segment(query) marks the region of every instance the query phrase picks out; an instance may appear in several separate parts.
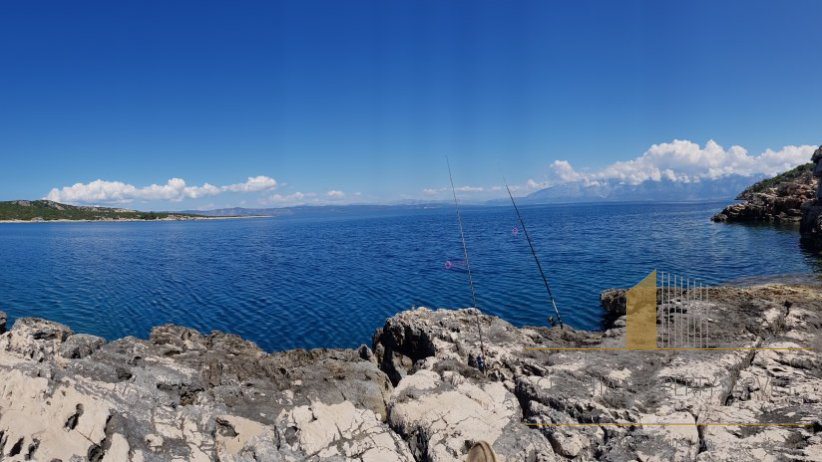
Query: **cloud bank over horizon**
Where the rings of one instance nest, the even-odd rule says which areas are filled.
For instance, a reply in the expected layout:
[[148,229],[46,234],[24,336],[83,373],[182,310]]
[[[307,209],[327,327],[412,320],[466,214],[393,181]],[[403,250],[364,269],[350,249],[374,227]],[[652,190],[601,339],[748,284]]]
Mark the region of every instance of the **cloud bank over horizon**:
[[[618,185],[637,186],[646,182],[698,183],[733,176],[751,177],[772,176],[808,162],[817,147],[809,145],[787,145],[778,150],[768,149],[756,155],[749,154],[748,150],[738,145],[733,145],[726,149],[713,140],[707,141],[704,146],[688,140],[675,139],[670,142],[651,145],[644,153],[630,160],[616,161],[600,169],[577,169],[567,160],[555,160],[549,164],[547,173],[540,179],[529,178],[509,185],[512,192],[525,195],[547,188],[563,185],[574,185],[585,190]],[[501,185],[475,186],[456,186],[456,192],[469,196],[473,201],[505,197],[505,187]],[[422,196],[428,199],[448,200],[451,194],[451,186],[443,187],[426,187],[421,190]]]
[[217,186],[207,183],[200,186],[188,186],[182,178],[171,178],[164,185],[153,184],[143,187],[139,187],[119,181],[108,181],[100,179],[87,183],[77,183],[71,186],[60,188],[53,188],[45,198],[56,202],[94,204],[125,204],[137,201],[164,201],[179,202],[186,199],[197,199],[218,195],[225,192],[248,193],[265,191],[273,189],[278,185],[275,179],[265,176],[248,177],[245,182],[221,186]]
[[[526,195],[552,186],[567,185],[588,190],[619,185],[636,186],[647,182],[696,183],[716,180],[735,175],[746,177],[755,176],[772,176],[809,161],[816,147],[811,145],[785,146],[778,150],[768,149],[754,156],[738,144],[726,148],[711,139],[703,145],[687,140],[676,139],[670,142],[651,145],[644,153],[630,160],[617,161],[599,169],[578,169],[567,160],[555,160],[549,164],[541,177],[523,179],[510,185],[511,191],[518,195]],[[181,203],[230,193],[230,198],[220,207],[229,207],[238,204],[245,206],[247,201],[236,199],[236,194],[261,193],[249,199],[261,206],[279,206],[363,203],[375,197],[366,194],[330,188],[324,192],[290,191],[291,185],[281,184],[269,176],[252,176],[243,182],[219,186],[208,183],[189,185],[181,178],[171,178],[165,183],[140,187],[121,181],[109,181],[101,179],[50,190],[45,199],[72,204],[106,205],[158,202]],[[475,201],[505,198],[505,187],[499,184],[469,184],[455,187],[458,194]],[[415,196],[400,195],[404,200],[451,200],[451,186],[421,188]]]
[[809,162],[816,147],[811,145],[795,146],[785,146],[777,152],[769,149],[755,156],[749,154],[745,148],[735,145],[727,149],[710,139],[703,148],[699,144],[686,140],[674,140],[669,143],[654,144],[642,155],[632,160],[615,162],[602,169],[590,172],[576,170],[567,160],[556,160],[550,164],[553,176],[553,183],[581,183],[587,186],[596,186],[611,182],[633,185],[637,185],[647,181],[658,182],[664,180],[683,183],[691,183],[706,180],[714,180],[733,175],[747,176],[758,175],[772,176],[800,165]]

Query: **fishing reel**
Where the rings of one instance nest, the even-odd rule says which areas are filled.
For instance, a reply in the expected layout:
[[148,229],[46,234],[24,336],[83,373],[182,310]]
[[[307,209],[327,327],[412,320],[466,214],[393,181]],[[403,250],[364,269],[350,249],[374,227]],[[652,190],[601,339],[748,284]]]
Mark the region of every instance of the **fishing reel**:
[[486,370],[486,366],[482,355],[478,355],[476,361],[477,359],[477,366],[480,371],[484,373]]
[[482,354],[478,354],[475,356],[469,354],[469,366],[475,367],[483,373],[487,372],[486,371],[486,365],[484,360]]
[[564,326],[560,319],[559,321],[553,317],[555,316],[549,316],[547,319],[548,323],[552,328],[557,326],[558,324],[562,329]]

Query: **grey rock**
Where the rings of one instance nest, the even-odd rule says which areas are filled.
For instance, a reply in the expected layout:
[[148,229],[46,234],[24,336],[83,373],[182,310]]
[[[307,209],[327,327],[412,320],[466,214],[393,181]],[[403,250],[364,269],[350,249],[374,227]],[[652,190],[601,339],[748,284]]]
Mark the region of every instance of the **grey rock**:
[[[731,460],[818,460],[822,445],[822,292],[818,286],[772,285],[744,288],[711,288],[711,345],[719,347],[812,347],[808,350],[613,351],[625,344],[624,290],[615,289],[602,296],[603,305],[615,318],[606,332],[583,332],[567,328],[518,327],[473,309],[451,310],[414,309],[393,315],[374,335],[372,348],[296,350],[268,353],[238,336],[168,325],[155,328],[147,341],[129,337],[106,343],[97,337],[75,334],[66,326],[34,318],[19,319],[11,330],[0,335],[0,452],[4,460],[35,460],[160,461],[444,461],[463,460],[474,442],[487,441],[501,460],[529,462],[571,460]],[[711,422],[780,422],[795,421],[799,426],[707,426]],[[470,366],[478,353],[483,355],[486,371]],[[600,348],[604,350],[534,349],[544,348]],[[675,316],[668,320],[676,327],[685,318]],[[638,425],[663,422],[685,425]]]
[[87,334],[72,334],[60,346],[60,355],[65,358],[70,359],[79,359],[90,355],[106,343],[104,338]]
[[711,219],[716,222],[746,222],[799,223],[802,218],[803,207],[814,203],[817,198],[819,189],[819,175],[815,175],[812,163],[800,166],[774,177],[755,184],[738,195],[736,199],[742,202],[729,205]]
[[[207,335],[179,326],[161,326],[153,330],[148,341],[130,337],[106,343],[98,337],[72,333],[66,326],[38,319],[19,319],[10,332],[0,335],[0,373],[6,392],[0,399],[0,430],[9,441],[38,442],[32,460],[100,460],[105,461],[230,460],[348,460],[358,455],[364,460],[411,460],[410,451],[398,435],[385,424],[386,400],[393,386],[372,360],[365,360],[354,350],[298,350],[269,354],[237,336],[217,332]],[[6,460],[12,460],[13,442],[4,446]]]
[[[822,249],[822,181],[820,181],[816,191],[815,200],[809,202],[803,205],[800,224],[800,230],[802,237],[802,242],[813,250],[818,250]],[[818,180],[822,179],[822,146],[813,153],[812,161],[814,164],[813,175]]]
[[0,348],[20,354],[38,362],[42,362],[51,359],[56,353],[62,343],[73,332],[67,326],[54,322],[37,318],[21,318],[16,320],[11,330],[0,336]]
[[[814,164],[813,175],[818,178],[822,178],[822,145],[814,153],[811,160]],[[822,199],[822,184],[818,186],[817,199]]]
[[[390,426],[407,440],[418,460],[460,460],[478,433],[483,435],[500,457],[510,460],[759,460],[790,454],[796,460],[815,460],[821,447],[812,425],[821,406],[822,360],[819,353],[796,350],[758,352],[751,362],[749,350],[668,351],[614,351],[606,349],[625,345],[624,317],[618,317],[607,333],[580,332],[556,328],[517,328],[491,317],[481,316],[488,368],[487,375],[467,368],[467,356],[480,348],[473,310],[417,310],[396,314],[375,338],[374,351],[399,351],[410,358],[414,353],[410,345],[423,345],[423,353],[397,385],[388,402]],[[822,293],[818,287],[772,285],[740,289],[728,287],[711,289],[712,347],[801,346],[817,339],[822,319]],[[706,422],[775,422],[783,419],[809,423],[808,427],[728,427],[699,425]],[[603,296],[603,301],[613,313],[624,312],[624,290],[614,290]],[[602,347],[606,350],[527,350],[539,346]],[[780,386],[770,394],[762,394],[760,384],[777,374]],[[685,426],[631,425],[650,422],[677,423]],[[507,402],[519,404],[512,414],[507,414]],[[672,326],[678,326],[685,317],[672,317]]]

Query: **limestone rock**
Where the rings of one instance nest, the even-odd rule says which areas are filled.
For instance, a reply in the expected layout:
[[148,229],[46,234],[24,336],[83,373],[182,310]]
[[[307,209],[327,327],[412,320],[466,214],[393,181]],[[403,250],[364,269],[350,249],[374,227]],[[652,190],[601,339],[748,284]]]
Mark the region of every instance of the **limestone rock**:
[[[0,455],[3,460],[159,461],[461,461],[476,441],[487,441],[501,461],[553,462],[562,460],[643,461],[694,460],[698,461],[821,460],[822,436],[822,293],[819,286],[767,285],[744,288],[712,288],[710,295],[710,347],[743,349],[691,351],[613,349],[625,346],[624,290],[618,289],[603,295],[603,304],[613,316],[605,332],[583,332],[567,328],[518,327],[473,309],[451,310],[414,309],[393,315],[374,335],[372,348],[297,350],[269,354],[237,336],[216,332],[205,334],[179,326],[157,326],[147,341],[130,337],[107,342],[97,337],[72,333],[68,327],[40,319],[23,318],[0,337]],[[664,319],[674,327],[686,319],[679,315]],[[477,370],[476,356],[482,355],[487,369]]]
[[85,334],[72,334],[60,345],[60,355],[65,358],[72,359],[79,359],[90,355],[100,348],[106,342],[103,338],[96,336]]
[[17,320],[10,331],[0,336],[0,349],[17,353],[37,362],[42,362],[52,358],[59,350],[60,345],[73,333],[67,326],[54,322],[37,318],[22,318]]
[[817,196],[818,181],[813,172],[813,164],[805,164],[775,177],[756,183],[741,193],[736,199],[742,202],[729,205],[711,219],[716,222],[761,222],[784,223],[797,223],[801,220],[803,206],[813,203]]
[[[267,461],[342,460],[362,454],[362,460],[413,460],[404,441],[385,424],[386,400],[394,387],[373,361],[364,359],[354,350],[297,350],[269,355],[240,337],[219,333],[207,335],[182,327],[162,326],[155,329],[148,341],[130,337],[107,343],[98,337],[72,333],[65,325],[24,317],[0,338],[0,450],[5,460],[185,461]],[[308,408],[313,410],[308,419],[287,418]],[[332,430],[325,438],[315,438],[318,429]],[[305,444],[284,444],[294,438]]]
[[822,248],[822,206],[815,202],[803,207],[803,213],[800,225],[800,230],[803,242],[808,244],[813,248]]

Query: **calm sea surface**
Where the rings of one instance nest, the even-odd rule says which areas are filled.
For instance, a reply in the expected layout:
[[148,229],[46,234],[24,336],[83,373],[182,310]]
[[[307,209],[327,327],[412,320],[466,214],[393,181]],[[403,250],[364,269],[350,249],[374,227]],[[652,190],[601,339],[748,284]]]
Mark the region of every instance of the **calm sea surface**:
[[[37,316],[63,322],[79,332],[96,334],[111,339],[127,335],[146,337],[152,326],[168,322],[190,326],[206,332],[214,329],[237,333],[270,351],[299,347],[351,347],[370,342],[372,331],[394,313],[413,306],[460,307],[471,305],[465,274],[458,270],[462,252],[454,213],[447,209],[400,216],[354,217],[327,219],[254,219],[205,222],[0,224],[0,308],[12,317]],[[801,248],[796,229],[710,223],[709,217],[724,204],[641,204],[569,205],[526,207],[521,208],[566,323],[578,328],[596,329],[602,326],[598,295],[603,288],[632,286],[654,269],[700,278],[712,284],[764,275],[787,274],[803,277],[822,273],[820,258]],[[518,325],[545,324],[551,309],[526,242],[511,207],[466,208],[463,215],[479,307]],[[458,264],[446,270],[448,260]]]

